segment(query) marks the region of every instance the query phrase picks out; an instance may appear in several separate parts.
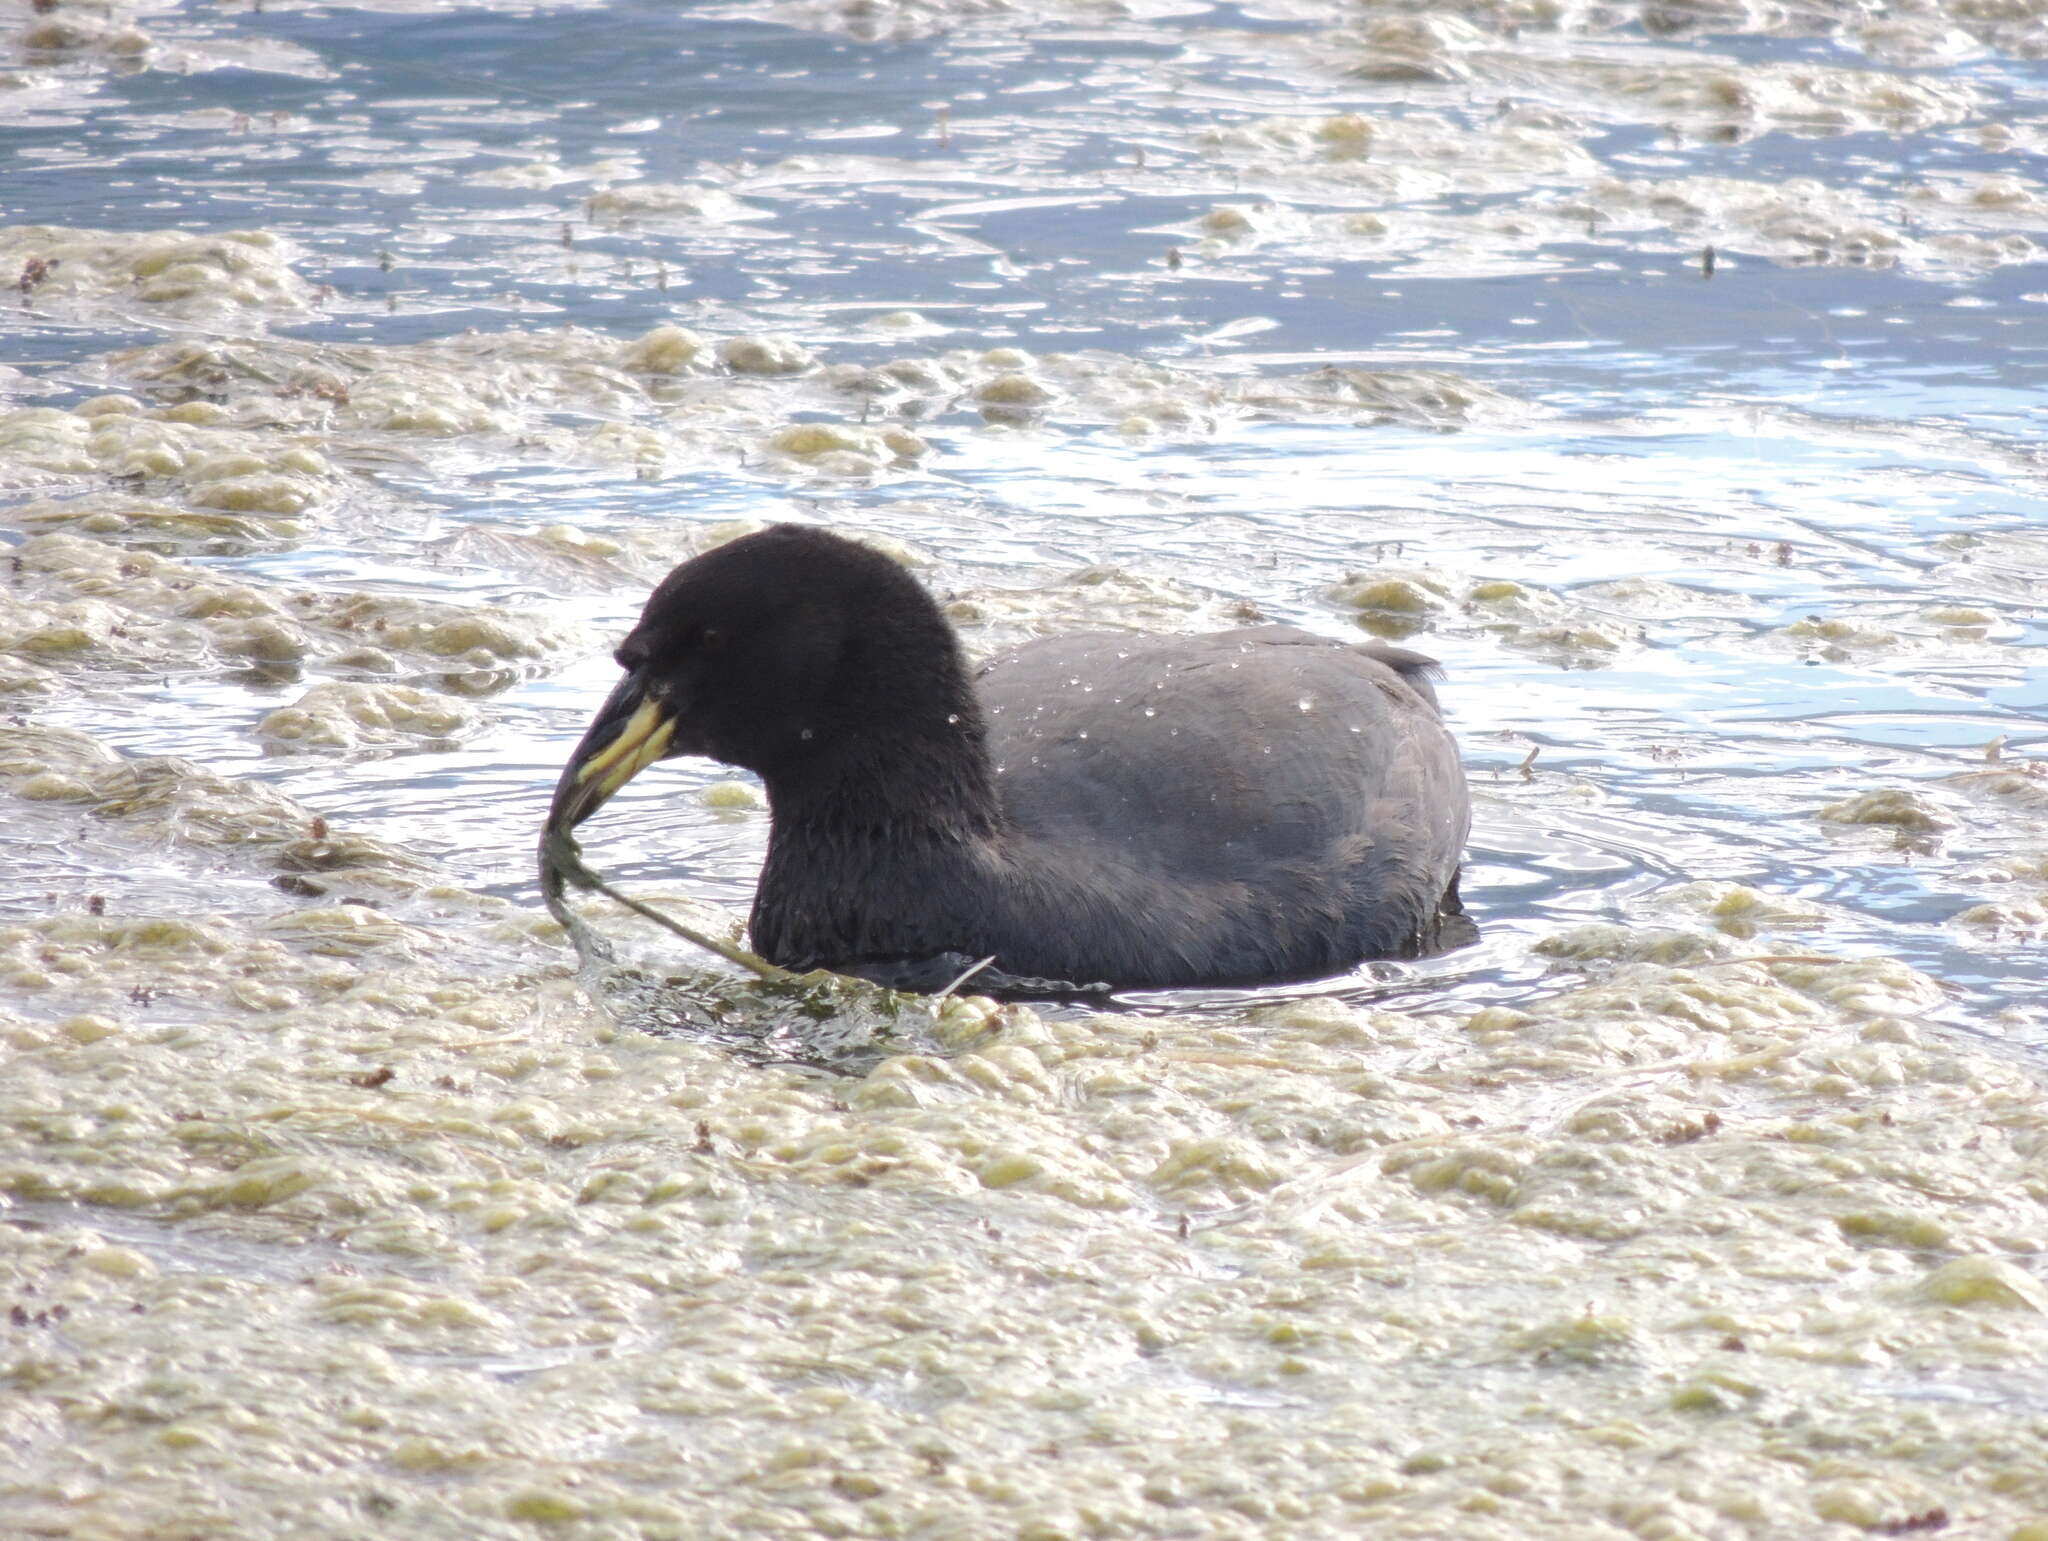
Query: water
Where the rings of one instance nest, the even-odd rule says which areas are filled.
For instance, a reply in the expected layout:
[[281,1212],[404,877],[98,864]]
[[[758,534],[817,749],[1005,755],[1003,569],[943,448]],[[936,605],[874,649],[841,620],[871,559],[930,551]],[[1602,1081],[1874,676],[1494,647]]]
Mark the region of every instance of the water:
[[[21,14],[0,75],[0,275],[23,280],[0,354],[0,534],[16,564],[0,603],[0,1056],[0,1272],[28,1317],[0,1330],[16,1499],[38,1533],[525,1533],[1374,1534],[1806,1534],[1974,1516],[2016,1538],[2047,1522],[2013,1371],[2043,1362],[2038,1053],[2048,1029],[2048,460],[2042,15],[1570,11],[1567,22],[1302,5],[1008,8],[159,6]],[[725,526],[802,518],[900,542],[977,650],[1065,626],[1203,630],[1255,613],[1337,635],[1388,634],[1438,656],[1478,805],[1465,887],[1479,946],[1309,989],[1155,996],[1119,1014],[951,1011],[835,1072],[616,1026],[579,991],[531,879],[535,826],[649,582]],[[638,889],[744,910],[766,825],[725,768],[683,762],[643,776],[583,832],[593,861]],[[162,255],[173,231],[269,240]]]

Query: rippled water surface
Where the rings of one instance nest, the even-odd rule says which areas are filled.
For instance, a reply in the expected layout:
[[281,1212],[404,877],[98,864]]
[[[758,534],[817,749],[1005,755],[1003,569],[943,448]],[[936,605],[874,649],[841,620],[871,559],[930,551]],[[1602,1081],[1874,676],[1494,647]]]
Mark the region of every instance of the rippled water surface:
[[[33,1535],[1797,1536],[1928,1531],[2047,1538],[2048,1116],[2038,1061],[2048,1030],[2048,10],[2003,6],[1117,4],[85,5],[0,11],[0,544],[0,1442],[0,1491]],[[682,997],[719,1003],[715,1031],[592,1001],[532,885],[532,839],[560,763],[614,674],[607,651],[670,563],[740,530],[793,517],[876,539],[914,566],[978,651],[1054,629],[1210,630],[1259,615],[1436,654],[1478,804],[1464,891],[1483,939],[1465,952],[1292,991],[1136,998],[1114,1014],[954,1003],[876,1024],[857,1001],[824,1023],[694,973]],[[743,912],[767,833],[758,793],[726,768],[680,761],[642,777],[583,832],[594,863],[717,924]]]

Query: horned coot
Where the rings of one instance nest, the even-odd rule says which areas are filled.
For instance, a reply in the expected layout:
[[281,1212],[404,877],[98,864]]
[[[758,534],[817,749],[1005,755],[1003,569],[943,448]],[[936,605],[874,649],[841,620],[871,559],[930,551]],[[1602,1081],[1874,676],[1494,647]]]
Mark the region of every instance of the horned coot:
[[1192,637],[1086,633],[1028,642],[972,669],[935,601],[895,560],[818,528],[781,524],[683,562],[657,587],[615,657],[625,674],[576,748],[549,811],[548,834],[571,830],[650,762],[700,754],[759,773],[770,801],[771,835],[750,922],[754,946],[769,960],[796,970],[823,967],[910,989],[939,989],[972,964],[993,958],[971,988],[1023,995],[1102,985],[1124,988],[1244,985],[1322,977],[1366,959],[1423,955],[1462,925],[1456,877],[1469,817],[1465,777],[1429,682],[1432,660],[1378,643],[1351,644],[1276,625]]

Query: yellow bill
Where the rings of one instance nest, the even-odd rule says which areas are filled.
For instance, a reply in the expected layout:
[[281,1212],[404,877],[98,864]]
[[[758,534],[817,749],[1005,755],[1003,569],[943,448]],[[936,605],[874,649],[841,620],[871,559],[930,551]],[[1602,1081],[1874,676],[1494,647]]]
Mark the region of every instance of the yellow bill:
[[594,804],[612,796],[643,769],[664,756],[673,737],[675,722],[651,699],[641,703],[613,741],[575,770],[577,786],[590,789]]

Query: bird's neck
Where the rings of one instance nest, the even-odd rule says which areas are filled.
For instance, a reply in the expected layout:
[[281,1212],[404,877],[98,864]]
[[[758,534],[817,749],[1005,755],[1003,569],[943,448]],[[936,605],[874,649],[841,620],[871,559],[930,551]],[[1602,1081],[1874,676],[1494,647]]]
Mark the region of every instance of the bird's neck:
[[964,687],[959,694],[916,708],[897,703],[883,731],[868,732],[861,720],[837,729],[821,728],[813,748],[764,776],[772,817],[771,845],[916,844],[990,836],[1001,826],[1002,816],[979,707]]
[[913,667],[871,667],[843,674],[821,698],[828,705],[807,739],[762,771],[771,809],[770,841],[750,924],[756,946],[773,961],[800,967],[866,958],[884,953],[922,956],[954,949],[959,898],[984,892],[983,870],[998,853],[1006,824],[987,747],[984,719],[956,644],[947,632],[941,659],[926,648]]
[[977,715],[950,726],[947,738],[891,733],[883,755],[856,743],[819,757],[803,774],[766,777],[771,813],[770,840],[750,921],[753,943],[771,960],[793,967],[833,966],[887,954],[919,957],[954,950],[959,896],[982,894],[984,870],[999,849],[1003,820]]

